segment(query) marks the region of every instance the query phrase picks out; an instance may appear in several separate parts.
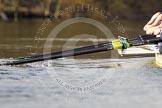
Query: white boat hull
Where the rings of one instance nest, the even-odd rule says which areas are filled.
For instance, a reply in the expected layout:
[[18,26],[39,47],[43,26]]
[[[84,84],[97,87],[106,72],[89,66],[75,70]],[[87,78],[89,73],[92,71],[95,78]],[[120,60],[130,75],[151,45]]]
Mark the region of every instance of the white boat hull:
[[138,47],[133,47],[126,49],[122,51],[123,50],[118,50],[118,53],[123,56],[138,55],[149,55],[159,53],[159,48],[155,45],[146,45]]

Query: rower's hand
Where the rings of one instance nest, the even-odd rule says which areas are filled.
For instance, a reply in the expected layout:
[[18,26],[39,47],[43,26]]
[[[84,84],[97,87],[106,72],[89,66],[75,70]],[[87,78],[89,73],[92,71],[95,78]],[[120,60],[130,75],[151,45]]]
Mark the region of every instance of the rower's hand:
[[145,34],[153,35],[151,34],[158,35],[159,35],[162,29],[162,13],[158,12],[157,13],[153,15],[150,21],[144,26],[144,31],[147,33]]

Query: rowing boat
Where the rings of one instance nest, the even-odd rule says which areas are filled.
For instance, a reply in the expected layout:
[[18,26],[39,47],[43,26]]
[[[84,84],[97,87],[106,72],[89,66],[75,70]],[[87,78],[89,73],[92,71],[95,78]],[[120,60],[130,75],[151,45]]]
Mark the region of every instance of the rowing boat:
[[151,55],[156,55],[154,54],[159,53],[159,49],[156,44],[150,44],[150,45],[136,46],[123,50],[121,49],[118,50],[118,53],[123,56],[135,56],[148,55],[148,56]]
[[162,54],[160,54],[156,53],[155,60],[156,65],[162,68]]
[[138,47],[132,47],[127,49],[123,51],[120,49],[118,51],[119,54],[123,56],[129,56],[136,55],[134,56],[149,55],[155,55],[155,63],[158,67],[162,68],[162,54],[159,54],[159,47],[158,49],[157,45],[153,44],[151,45],[146,45]]

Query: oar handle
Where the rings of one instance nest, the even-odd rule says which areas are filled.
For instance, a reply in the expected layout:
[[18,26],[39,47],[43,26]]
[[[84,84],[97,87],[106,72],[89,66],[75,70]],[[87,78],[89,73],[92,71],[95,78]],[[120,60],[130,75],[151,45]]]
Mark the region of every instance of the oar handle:
[[157,43],[162,42],[162,38],[158,37],[160,38],[156,38],[151,40],[146,40],[145,39],[144,44],[154,44],[152,43],[157,44],[159,44]]

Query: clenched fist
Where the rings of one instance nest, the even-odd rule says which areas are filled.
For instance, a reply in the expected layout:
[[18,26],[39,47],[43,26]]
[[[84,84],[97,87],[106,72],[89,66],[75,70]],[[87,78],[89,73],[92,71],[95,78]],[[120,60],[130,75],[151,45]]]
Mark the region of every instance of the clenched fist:
[[162,30],[162,13],[161,12],[157,12],[157,13],[153,15],[150,21],[144,26],[144,32],[145,30],[146,34],[150,34],[150,35],[154,34],[155,35],[159,35]]

